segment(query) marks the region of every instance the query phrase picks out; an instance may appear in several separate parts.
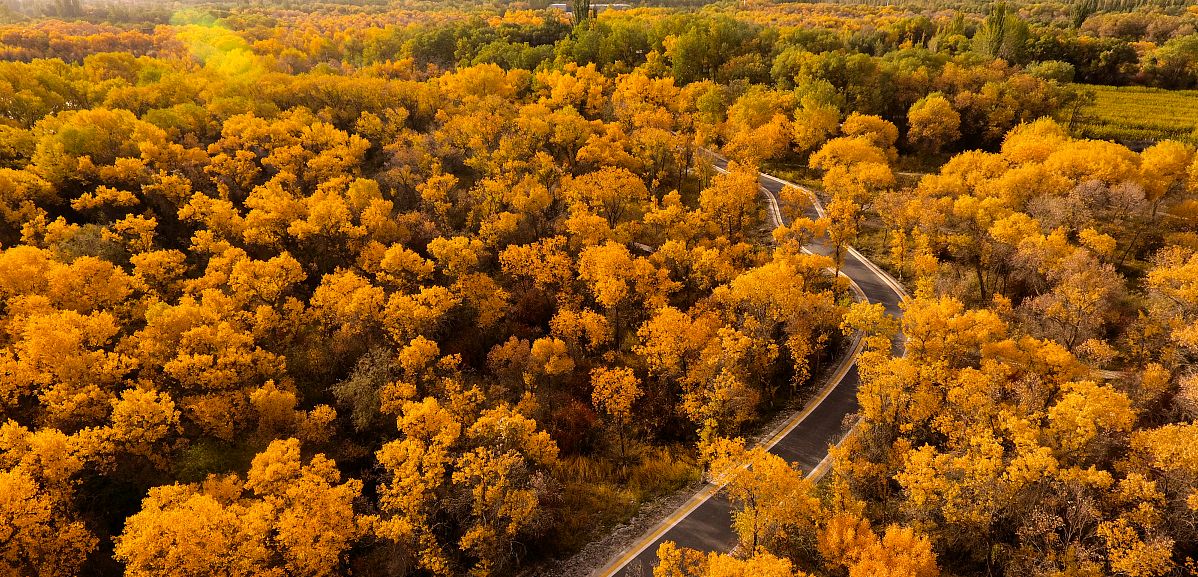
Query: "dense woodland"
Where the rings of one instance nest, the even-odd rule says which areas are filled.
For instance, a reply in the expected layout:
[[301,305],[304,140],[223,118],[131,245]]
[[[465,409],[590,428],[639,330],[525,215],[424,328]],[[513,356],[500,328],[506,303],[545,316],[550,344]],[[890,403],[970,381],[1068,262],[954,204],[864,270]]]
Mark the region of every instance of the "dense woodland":
[[[525,3],[419,2],[156,5],[3,0],[0,46],[0,574],[25,576],[510,575],[547,566],[631,516],[641,503],[708,477],[728,480],[741,547],[727,555],[662,546],[657,577],[959,575],[1160,577],[1198,573],[1198,163],[1191,138],[1125,144],[1076,138],[1073,125],[1090,83],[1198,88],[1198,10],[1169,2],[804,4],[684,2],[573,16]],[[857,335],[865,335],[859,418],[820,485],[746,440],[769,418],[800,405]],[[836,271],[846,247],[858,244],[912,290],[901,324],[858,301]],[[805,192],[791,187],[780,199],[789,225],[770,230],[756,184],[762,166],[811,183],[829,210],[816,220]],[[836,249],[830,258],[800,250],[823,236]],[[705,150],[732,158],[729,172],[715,171]],[[901,327],[906,355],[890,344]]]

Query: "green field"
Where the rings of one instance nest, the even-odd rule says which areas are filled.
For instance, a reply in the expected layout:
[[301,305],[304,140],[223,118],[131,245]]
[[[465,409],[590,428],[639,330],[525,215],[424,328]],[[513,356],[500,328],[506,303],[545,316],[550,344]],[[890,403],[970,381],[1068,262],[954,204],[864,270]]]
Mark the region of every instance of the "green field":
[[1147,144],[1164,139],[1172,139],[1198,143],[1198,91],[1190,90],[1173,91],[1153,88],[1135,87],[1082,86],[1078,88],[1092,90],[1095,95],[1094,103],[1081,109],[1075,120],[1073,128],[1076,136],[1090,138],[1112,140],[1131,145]]

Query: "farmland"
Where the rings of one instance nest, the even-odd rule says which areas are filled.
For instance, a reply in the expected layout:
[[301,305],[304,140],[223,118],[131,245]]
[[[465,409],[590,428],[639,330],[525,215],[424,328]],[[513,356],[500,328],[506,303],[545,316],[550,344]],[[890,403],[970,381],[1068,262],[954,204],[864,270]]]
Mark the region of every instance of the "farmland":
[[1094,102],[1080,109],[1073,125],[1074,136],[1096,139],[1113,140],[1134,146],[1146,144],[1164,139],[1174,139],[1193,143],[1198,140],[1198,90],[1168,90],[1146,87],[1086,86],[1094,95]]

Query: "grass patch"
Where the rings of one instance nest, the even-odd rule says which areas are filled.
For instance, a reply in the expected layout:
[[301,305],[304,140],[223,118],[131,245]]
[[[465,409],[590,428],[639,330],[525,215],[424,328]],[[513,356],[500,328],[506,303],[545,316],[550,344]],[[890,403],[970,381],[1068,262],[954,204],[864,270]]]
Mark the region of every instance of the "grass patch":
[[1094,103],[1081,109],[1074,120],[1073,131],[1075,136],[1084,138],[1110,140],[1133,146],[1145,146],[1164,139],[1169,139],[1198,144],[1198,90],[1170,90],[1142,87],[1122,87],[1077,85],[1078,88],[1093,91],[1095,95]]
[[622,467],[616,461],[601,457],[575,456],[563,457],[558,464],[558,478],[571,480],[562,487],[561,498],[569,515],[562,520],[561,530],[557,531],[548,549],[559,553],[577,550],[599,535],[632,517],[643,503],[680,489],[700,479],[703,472],[695,458],[694,452],[681,445],[661,446],[641,446],[630,448],[630,462]]
[[766,162],[759,168],[762,172],[769,174],[787,181],[808,187],[819,187],[821,182],[821,176],[818,171],[811,169],[803,164],[791,162]]

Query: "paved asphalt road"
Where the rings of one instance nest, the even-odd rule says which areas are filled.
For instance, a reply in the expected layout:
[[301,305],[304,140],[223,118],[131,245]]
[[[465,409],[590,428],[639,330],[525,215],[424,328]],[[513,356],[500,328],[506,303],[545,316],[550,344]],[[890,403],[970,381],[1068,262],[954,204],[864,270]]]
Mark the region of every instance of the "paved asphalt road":
[[[732,530],[730,505],[724,493],[710,483],[677,510],[610,561],[607,565],[592,574],[596,577],[651,577],[658,547],[665,541],[673,541],[680,546],[704,551],[729,551],[736,545],[736,536]],[[839,441],[844,432],[844,418],[857,410],[856,393],[858,382],[857,368],[855,361],[846,369],[833,374],[840,379],[826,389],[827,396],[813,400],[811,404],[791,421],[792,429],[776,439],[769,451],[799,465],[805,474],[815,469],[827,455],[829,446]],[[842,270],[861,290],[869,301],[882,303],[889,314],[900,317],[902,313],[900,306],[903,296],[901,287],[856,251],[850,251],[845,257]],[[762,173],[758,179],[771,219],[776,226],[782,218],[777,204],[778,194],[788,184]],[[831,254],[831,249],[818,242],[806,248],[814,253]],[[717,170],[724,171],[728,161],[713,157]]]

